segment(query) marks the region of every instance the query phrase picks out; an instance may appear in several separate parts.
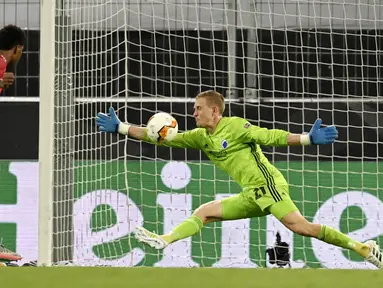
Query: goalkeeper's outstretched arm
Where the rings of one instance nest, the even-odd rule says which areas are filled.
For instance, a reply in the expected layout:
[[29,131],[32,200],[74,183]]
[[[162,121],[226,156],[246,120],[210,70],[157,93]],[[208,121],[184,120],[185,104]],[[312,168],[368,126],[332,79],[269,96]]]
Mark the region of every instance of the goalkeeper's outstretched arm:
[[199,129],[196,129],[182,133],[178,133],[175,138],[170,141],[164,141],[160,143],[156,141],[150,139],[147,135],[147,129],[143,127],[139,127],[132,125],[124,123],[120,123],[118,132],[121,134],[127,135],[132,138],[150,143],[157,145],[172,147],[177,148],[181,148],[200,149],[200,143],[199,139],[201,138]]
[[289,146],[300,145],[310,145],[312,144],[317,145],[326,144],[330,144],[334,143],[338,136],[338,132],[335,126],[333,125],[321,128],[322,120],[318,118],[313,125],[309,133],[307,134],[289,134],[287,138],[287,142]]
[[118,129],[117,133],[118,132],[121,134],[126,135],[132,138],[143,141],[146,140],[147,136],[147,129],[144,127],[140,127],[133,125],[120,122]]
[[141,127],[128,123],[124,123],[119,120],[112,106],[109,110],[108,115],[103,113],[98,113],[96,120],[96,124],[100,130],[98,131],[113,133],[119,133],[130,137],[139,140],[147,142],[158,145],[162,145],[170,147],[181,148],[185,148],[200,149],[200,143],[201,133],[200,129],[196,129],[183,133],[178,133],[175,138],[171,141],[166,142],[166,141],[159,143],[155,141],[150,139],[147,135],[147,130],[145,127]]
[[239,125],[240,129],[240,136],[244,141],[249,142],[253,141],[260,145],[269,146],[296,146],[300,145],[304,146],[309,145],[314,145],[329,144],[334,143],[338,136],[338,132],[335,126],[321,127],[322,119],[317,119],[313,125],[309,133],[305,134],[297,134],[291,133],[287,131],[275,129],[270,129],[247,125],[243,129],[243,123],[239,122],[242,126]]
[[147,134],[146,129],[147,128],[135,126],[127,123],[124,123],[119,120],[113,107],[110,107],[108,113],[109,114],[102,113],[98,113],[96,119],[96,124],[99,129],[99,131],[111,133],[118,133],[129,136],[138,140],[145,140]]

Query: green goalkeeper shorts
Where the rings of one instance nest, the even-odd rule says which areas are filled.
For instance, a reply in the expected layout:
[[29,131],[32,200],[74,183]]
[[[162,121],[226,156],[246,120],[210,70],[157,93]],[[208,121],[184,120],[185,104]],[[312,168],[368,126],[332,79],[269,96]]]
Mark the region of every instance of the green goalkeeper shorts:
[[280,220],[286,215],[290,213],[298,210],[289,195],[288,185],[281,185],[279,186],[271,186],[252,188],[246,189],[236,195],[226,198],[222,200],[222,216],[223,220],[230,220],[241,219],[265,216],[271,214]]

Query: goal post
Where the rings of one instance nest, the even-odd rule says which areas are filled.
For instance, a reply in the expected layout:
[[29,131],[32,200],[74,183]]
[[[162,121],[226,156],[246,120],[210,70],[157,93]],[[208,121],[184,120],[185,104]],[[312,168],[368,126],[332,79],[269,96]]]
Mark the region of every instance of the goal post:
[[73,238],[72,217],[74,194],[74,137],[74,105],[73,90],[70,89],[73,77],[71,73],[72,65],[72,48],[70,19],[63,7],[64,1],[58,0],[56,1],[41,1],[40,6],[41,15],[40,70],[40,111],[39,162],[40,166],[39,205],[39,255],[38,259],[39,265],[49,266],[55,263],[72,260]]
[[267,250],[275,245],[277,231],[289,246],[291,267],[336,268],[372,268],[350,253],[327,245],[319,241],[292,235],[272,216],[206,225],[200,234],[173,244],[160,253],[146,247],[134,239],[132,232],[137,225],[164,234],[190,215],[201,204],[240,193],[240,187],[214,165],[199,151],[158,147],[117,135],[104,134],[97,131],[94,119],[98,112],[107,113],[110,106],[114,107],[121,120],[144,126],[152,114],[161,111],[171,113],[178,121],[181,132],[196,128],[192,115],[194,98],[201,90],[214,89],[223,94],[227,103],[225,116],[242,116],[254,124],[273,129],[283,129],[296,133],[307,132],[317,117],[321,117],[325,125],[336,124],[340,133],[335,145],[279,148],[262,147],[266,156],[282,173],[289,182],[291,197],[307,220],[332,226],[362,241],[375,238],[380,242],[383,231],[379,222],[383,215],[383,196],[378,185],[383,181],[380,153],[382,147],[381,120],[383,49],[383,7],[375,1],[234,1],[130,1],[102,0],[84,1],[67,0],[63,1],[41,1],[40,130],[39,265],[59,265],[65,262],[81,266],[272,267]]
[[53,202],[54,148],[54,142],[55,116],[54,114],[55,104],[54,100],[55,92],[55,1],[48,1],[40,1],[40,20],[41,26],[40,31],[41,35],[40,42],[40,78],[45,80],[40,82],[40,87],[39,146],[39,215],[38,248],[38,265],[50,266],[52,262],[52,252],[53,244],[52,240],[53,234]]

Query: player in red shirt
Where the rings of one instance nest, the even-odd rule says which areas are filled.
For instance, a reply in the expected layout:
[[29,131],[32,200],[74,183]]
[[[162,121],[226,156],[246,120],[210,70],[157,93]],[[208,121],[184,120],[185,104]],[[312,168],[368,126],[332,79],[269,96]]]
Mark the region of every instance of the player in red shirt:
[[0,30],[0,94],[4,91],[2,90],[13,84],[14,80],[14,72],[6,72],[7,68],[11,65],[15,67],[21,57],[25,42],[25,35],[23,31],[18,27],[14,25],[7,25]]
[[[8,25],[0,30],[0,93],[9,86],[13,84],[14,80],[14,76],[13,72],[6,72],[8,66],[14,68],[21,57],[24,46],[25,40],[25,35],[23,31],[18,27],[14,25]],[[0,267],[5,266],[12,261],[17,261],[22,259],[21,255],[10,250],[5,247],[2,243],[2,239],[0,234]]]

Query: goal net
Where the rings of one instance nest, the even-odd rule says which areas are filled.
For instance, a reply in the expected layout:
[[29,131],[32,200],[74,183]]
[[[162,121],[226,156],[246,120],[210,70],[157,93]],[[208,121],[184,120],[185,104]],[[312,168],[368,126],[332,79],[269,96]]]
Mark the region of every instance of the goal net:
[[[181,131],[195,128],[193,116],[193,98],[201,91],[213,89],[223,94],[226,100],[225,116],[241,116],[258,126],[288,130],[294,133],[308,132],[315,119],[322,118],[325,125],[336,124],[340,135],[336,144],[318,147],[262,148],[266,156],[283,173],[290,185],[290,194],[303,215],[310,221],[330,225],[358,240],[379,239],[383,229],[379,221],[383,218],[382,194],[379,187],[383,180],[379,155],[382,148],[380,129],[381,118],[383,25],[383,5],[378,1],[335,0],[327,1],[295,1],[291,0],[259,1],[133,1],[102,0],[83,1],[68,0],[56,2],[55,45],[55,101],[54,164],[52,206],[53,231],[39,236],[52,237],[53,245],[50,255],[54,265],[67,261],[76,265],[94,266],[227,267],[273,267],[275,255],[282,257],[287,243],[289,253],[284,259],[294,268],[306,267],[341,268],[373,268],[352,253],[323,243],[317,240],[294,235],[283,227],[273,216],[210,224],[206,225],[200,234],[173,244],[160,251],[145,247],[134,239],[132,232],[137,225],[159,233],[165,233],[185,219],[201,204],[241,192],[237,184],[210,162],[199,151],[158,147],[121,136],[102,134],[96,130],[95,115],[114,106],[121,120],[143,126],[154,112],[170,112],[177,119]],[[282,248],[274,249],[279,234]]]

